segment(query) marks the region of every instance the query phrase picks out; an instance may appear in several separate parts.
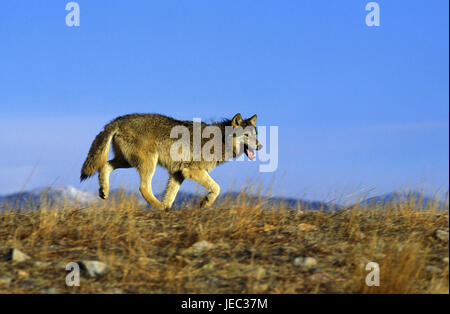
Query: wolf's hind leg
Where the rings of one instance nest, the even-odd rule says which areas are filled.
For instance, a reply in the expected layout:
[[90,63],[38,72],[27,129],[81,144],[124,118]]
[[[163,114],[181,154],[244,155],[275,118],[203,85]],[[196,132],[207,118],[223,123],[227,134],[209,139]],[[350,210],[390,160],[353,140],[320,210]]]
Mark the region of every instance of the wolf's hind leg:
[[201,170],[185,168],[182,173],[185,177],[193,181],[198,183],[207,189],[210,192],[201,200],[200,205],[201,208],[207,207],[213,204],[220,192],[220,187],[209,175],[206,170]]
[[164,210],[166,207],[153,195],[151,181],[156,168],[156,162],[157,158],[152,158],[144,162],[140,163],[137,169],[139,173],[141,182],[140,183],[140,191],[142,195],[149,205],[159,210]]
[[166,189],[163,201],[163,203],[167,209],[171,208],[174,201],[179,190],[180,186],[184,180],[184,177],[181,172],[176,172],[172,174],[169,174],[169,178]]
[[114,169],[121,168],[127,168],[132,167],[127,163],[129,162],[123,161],[125,160],[115,158],[105,163],[105,165],[100,169],[99,174],[99,186],[100,184],[99,192],[99,196],[103,199],[108,199],[109,195],[109,178],[110,174]]

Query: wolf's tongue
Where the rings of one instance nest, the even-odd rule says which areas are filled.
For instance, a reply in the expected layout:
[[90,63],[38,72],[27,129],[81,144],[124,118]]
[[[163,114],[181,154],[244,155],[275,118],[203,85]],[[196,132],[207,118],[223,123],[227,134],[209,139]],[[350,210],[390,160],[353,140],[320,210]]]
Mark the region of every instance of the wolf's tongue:
[[255,155],[253,151],[249,149],[247,149],[245,150],[246,154],[250,160],[254,160],[255,159]]

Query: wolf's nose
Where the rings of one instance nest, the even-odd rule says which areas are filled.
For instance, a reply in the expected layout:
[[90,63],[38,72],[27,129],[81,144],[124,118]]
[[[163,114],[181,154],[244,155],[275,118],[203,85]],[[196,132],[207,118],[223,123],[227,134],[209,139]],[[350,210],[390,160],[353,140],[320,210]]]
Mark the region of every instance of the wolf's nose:
[[261,150],[263,146],[262,144],[258,143],[257,148],[257,150]]

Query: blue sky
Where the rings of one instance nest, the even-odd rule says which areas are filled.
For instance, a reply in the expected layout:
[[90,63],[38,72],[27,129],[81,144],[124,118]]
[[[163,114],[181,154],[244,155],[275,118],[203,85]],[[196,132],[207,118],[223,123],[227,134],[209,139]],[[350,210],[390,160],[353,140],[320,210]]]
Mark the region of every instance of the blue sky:
[[[66,1],[4,0],[0,8],[0,194],[41,186],[70,184],[85,189],[97,189],[96,178],[80,186],[78,182],[80,168],[94,137],[108,121],[119,115],[137,112],[158,112],[181,119],[231,117],[238,111],[246,117],[258,113],[258,124],[279,126],[279,163],[276,173],[258,173],[258,162],[230,163],[213,170],[211,174],[224,189],[238,188],[245,182],[273,184],[274,194],[319,199],[326,199],[367,189],[379,193],[408,188],[422,188],[430,192],[447,191],[449,182],[449,5],[447,0],[435,0],[432,4],[421,1],[380,1],[381,27],[367,27],[365,6],[369,1],[356,0],[340,1],[207,0],[147,1],[80,0],[80,27],[66,27]],[[111,177],[113,185],[137,186],[137,176],[133,169],[115,171]],[[155,190],[160,191],[167,177],[161,169],[154,177]],[[187,183],[181,189],[196,190],[196,184]]]

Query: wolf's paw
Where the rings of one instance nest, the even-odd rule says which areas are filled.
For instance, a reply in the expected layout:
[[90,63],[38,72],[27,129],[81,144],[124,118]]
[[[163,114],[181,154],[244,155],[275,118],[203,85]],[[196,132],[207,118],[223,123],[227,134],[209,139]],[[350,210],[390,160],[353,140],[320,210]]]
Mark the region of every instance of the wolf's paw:
[[162,208],[161,209],[162,212],[169,212],[172,208],[171,206],[165,205],[163,204]]
[[198,205],[199,208],[201,209],[211,207],[214,202],[216,197],[212,196],[211,194],[207,194],[200,202]]
[[104,192],[104,191],[101,187],[99,190],[99,197],[105,200],[109,199],[108,198],[108,194]]

